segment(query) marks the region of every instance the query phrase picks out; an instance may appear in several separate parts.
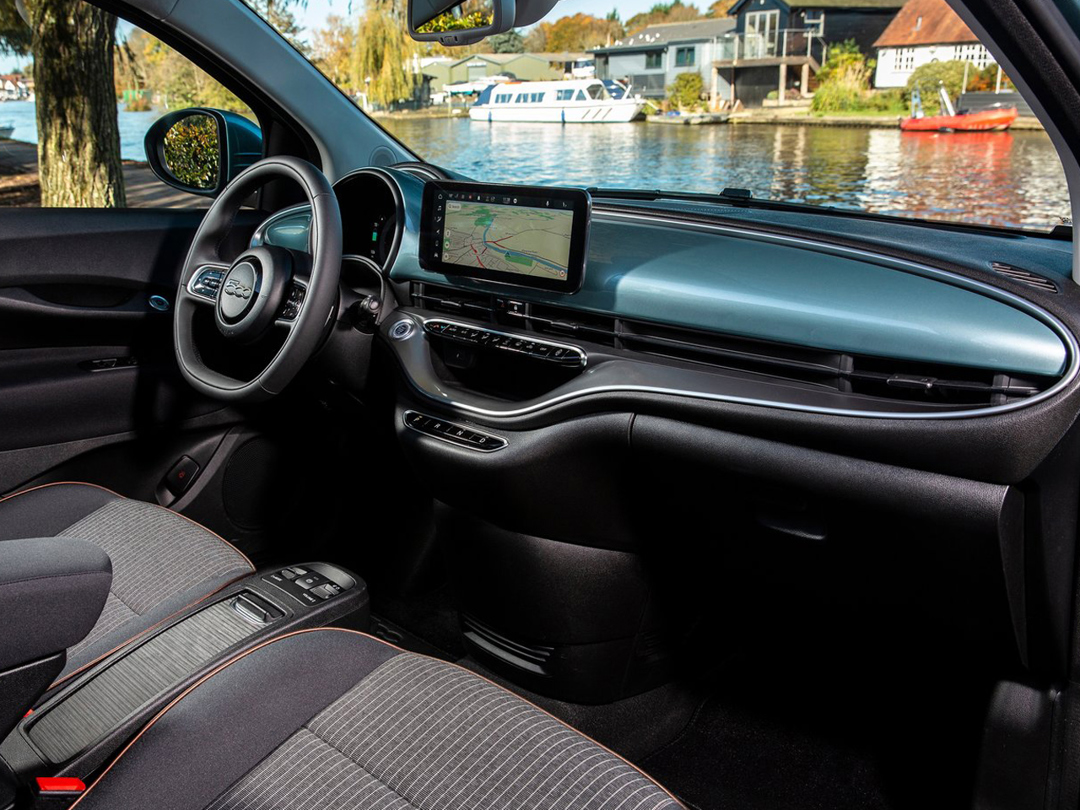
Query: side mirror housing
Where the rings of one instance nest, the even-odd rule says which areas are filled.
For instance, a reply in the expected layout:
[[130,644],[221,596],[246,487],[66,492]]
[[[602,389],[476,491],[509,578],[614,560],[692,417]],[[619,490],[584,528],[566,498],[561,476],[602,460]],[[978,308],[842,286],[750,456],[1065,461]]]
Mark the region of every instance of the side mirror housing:
[[516,12],[516,0],[480,0],[477,9],[469,13],[463,12],[463,0],[408,0],[408,32],[413,39],[421,42],[436,41],[445,46],[460,46],[474,44],[489,36],[511,30],[515,26]]
[[220,193],[232,179],[263,156],[262,132],[256,124],[236,113],[208,108],[189,108],[164,114],[147,131],[144,141],[146,156],[151,170],[163,182],[182,191],[200,196],[213,197]]

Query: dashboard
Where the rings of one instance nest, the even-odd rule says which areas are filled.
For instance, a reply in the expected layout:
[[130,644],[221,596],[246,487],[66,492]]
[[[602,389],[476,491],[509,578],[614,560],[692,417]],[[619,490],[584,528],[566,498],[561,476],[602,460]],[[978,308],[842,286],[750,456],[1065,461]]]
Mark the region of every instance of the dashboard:
[[[907,587],[930,571],[955,572],[978,565],[983,573],[963,580],[988,589],[961,596],[954,576],[918,596],[931,609],[976,622],[1000,605],[1001,560],[1023,570],[1019,485],[1044,468],[1080,413],[1077,288],[1068,283],[1071,250],[1059,240],[815,214],[767,212],[701,203],[592,200],[583,276],[574,291],[524,286],[424,261],[424,195],[448,185],[429,169],[365,168],[335,183],[347,237],[337,332],[319,357],[332,381],[363,399],[369,359],[384,358],[399,445],[438,502],[456,510],[472,558],[492,561],[470,572],[474,614],[513,624],[519,640],[548,635],[541,610],[506,618],[513,591],[488,604],[483,594],[535,559],[506,559],[540,538],[617,552],[638,548],[652,537],[676,538],[687,562],[729,530],[766,551],[776,542],[830,542],[837,551],[817,576],[840,590],[864,580],[860,565],[878,565],[871,552],[911,565],[906,576],[887,577],[899,600],[912,599]],[[254,239],[303,250],[310,218],[300,206],[272,216]],[[1009,585],[1006,612],[1021,646],[1027,621],[1023,592]],[[374,298],[382,300],[376,319],[359,323],[352,315]],[[1038,588],[1065,589],[1048,566],[1044,579]],[[565,552],[564,544],[540,554],[548,562]],[[764,554],[770,571],[784,555]]]
[[[576,339],[582,353],[593,358],[589,380],[565,381],[549,397],[463,396],[455,405],[461,410],[497,416],[536,410],[568,396],[585,396],[601,377],[606,391],[620,385],[810,411],[910,418],[956,418],[1023,407],[1055,394],[1077,374],[1077,352],[1072,334],[1051,313],[1026,298],[941,268],[802,237],[762,232],[685,212],[602,205],[592,212],[587,272],[576,293],[516,286],[450,270],[421,259],[423,196],[448,184],[393,170],[360,170],[336,184],[345,227],[345,253],[366,257],[379,266],[407,305],[399,313],[429,340],[463,343],[461,334],[435,334],[424,326],[431,315],[454,315],[473,326],[497,326],[536,339]],[[295,247],[305,243],[308,214],[302,207],[277,214],[260,229],[255,241]],[[419,388],[445,401],[444,390],[419,375]],[[390,342],[404,358],[410,355],[402,341]],[[624,367],[631,360],[653,366],[649,369]],[[753,395],[763,385],[773,387],[772,395]],[[604,370],[600,362],[621,364]]]

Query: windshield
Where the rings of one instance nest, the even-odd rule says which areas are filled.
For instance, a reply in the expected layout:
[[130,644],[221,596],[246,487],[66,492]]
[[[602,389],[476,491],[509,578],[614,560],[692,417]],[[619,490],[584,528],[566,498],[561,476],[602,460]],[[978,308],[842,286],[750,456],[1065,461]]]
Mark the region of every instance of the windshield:
[[[993,57],[943,0],[843,2],[844,10],[758,10],[759,4],[720,0],[710,6],[630,0],[561,0],[542,22],[461,49],[411,41],[405,32],[405,0],[309,0],[305,3],[279,0],[276,23],[287,22],[285,33],[326,76],[391,133],[424,159],[470,177],[499,182],[718,193],[727,188],[749,189],[756,198],[822,205],[903,217],[1047,230],[1068,221],[1069,203],[1063,169],[1047,134]],[[484,92],[504,84],[507,92]]]

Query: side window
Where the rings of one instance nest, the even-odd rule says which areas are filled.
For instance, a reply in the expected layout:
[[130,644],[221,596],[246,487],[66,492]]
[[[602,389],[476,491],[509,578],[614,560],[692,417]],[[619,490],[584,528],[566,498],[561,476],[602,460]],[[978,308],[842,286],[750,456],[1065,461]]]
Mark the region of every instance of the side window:
[[[164,114],[195,105],[233,111],[255,119],[243,102],[181,54],[148,33],[91,4],[77,0],[66,3],[67,16],[46,12],[56,4],[0,0],[0,145],[0,207],[128,207],[197,208],[209,206],[209,198],[180,191],[160,181],[147,165],[143,142],[148,128]],[[187,125],[170,134],[171,142],[181,146],[194,187],[212,186],[217,174],[216,127],[197,126],[199,119],[186,119]]]
[[663,51],[650,51],[645,54],[645,69],[659,69],[663,67]]

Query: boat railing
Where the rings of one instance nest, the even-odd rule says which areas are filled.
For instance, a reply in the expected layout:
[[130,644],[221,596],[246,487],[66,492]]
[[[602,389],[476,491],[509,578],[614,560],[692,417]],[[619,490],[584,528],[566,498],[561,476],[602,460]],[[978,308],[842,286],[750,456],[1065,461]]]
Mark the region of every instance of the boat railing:
[[736,62],[742,60],[750,60],[784,58],[809,58],[820,64],[824,62],[826,54],[826,44],[823,38],[817,33],[817,29],[780,29],[765,33],[751,32],[726,34],[717,39],[714,60]]

